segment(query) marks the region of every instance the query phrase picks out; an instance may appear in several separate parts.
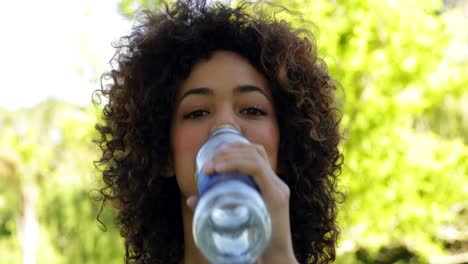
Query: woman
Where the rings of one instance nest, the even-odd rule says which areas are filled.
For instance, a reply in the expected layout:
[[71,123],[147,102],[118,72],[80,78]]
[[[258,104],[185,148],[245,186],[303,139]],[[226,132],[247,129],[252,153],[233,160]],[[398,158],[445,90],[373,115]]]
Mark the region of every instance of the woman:
[[255,5],[244,2],[233,8],[220,4],[209,6],[203,1],[179,1],[162,11],[145,13],[143,22],[134,28],[130,35],[123,38],[114,58],[117,67],[102,77],[112,79],[110,83],[99,91],[110,99],[103,109],[103,123],[96,126],[101,135],[99,143],[103,155],[98,162],[103,168],[104,186],[101,190],[103,203],[108,200],[117,208],[117,221],[125,241],[126,263],[208,263],[195,246],[191,231],[193,214],[197,199],[197,191],[194,176],[194,161],[197,150],[216,127],[227,124],[238,128],[253,144],[249,145],[237,143],[228,146],[204,168],[206,173],[237,171],[251,175],[258,185],[272,218],[272,236],[269,244],[257,263],[327,263],[334,260],[338,228],[336,224],[336,181],[341,169],[340,136],[338,130],[339,119],[334,96],[335,85],[328,73],[325,64],[317,57],[314,43],[294,30],[285,22],[277,21]]

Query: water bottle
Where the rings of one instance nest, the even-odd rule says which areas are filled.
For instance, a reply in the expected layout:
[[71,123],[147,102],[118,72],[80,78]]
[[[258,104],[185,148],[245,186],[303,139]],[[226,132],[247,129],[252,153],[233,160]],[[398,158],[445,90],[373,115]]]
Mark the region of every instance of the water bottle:
[[195,243],[203,255],[213,264],[253,264],[261,254],[269,242],[271,235],[271,221],[268,211],[257,186],[250,176],[235,173],[218,173],[207,177],[203,172],[203,167],[206,162],[212,159],[220,147],[228,143],[239,142],[250,143],[238,130],[231,126],[225,125],[217,129],[202,146],[197,153],[195,175],[200,195],[199,201],[194,214],[192,230]]

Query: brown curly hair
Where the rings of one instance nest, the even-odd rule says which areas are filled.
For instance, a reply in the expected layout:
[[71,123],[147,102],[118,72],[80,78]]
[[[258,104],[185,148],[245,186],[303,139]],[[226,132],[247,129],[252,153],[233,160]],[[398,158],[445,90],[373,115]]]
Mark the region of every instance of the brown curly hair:
[[100,191],[102,205],[108,200],[118,209],[116,220],[125,239],[126,263],[179,263],[183,257],[184,245],[179,188],[174,177],[166,177],[171,163],[170,128],[176,92],[181,82],[188,76],[193,65],[201,60],[206,60],[217,50],[233,51],[248,59],[253,66],[266,77],[272,92],[280,130],[279,165],[278,176],[290,187],[290,214],[293,246],[296,258],[301,263],[327,263],[335,260],[335,247],[339,232],[336,222],[336,208],[340,195],[337,189],[337,177],[341,173],[342,155],[338,148],[341,138],[339,132],[340,113],[337,109],[334,94],[337,85],[330,76],[324,62],[318,58],[312,33],[304,29],[294,29],[286,22],[277,20],[257,4],[243,2],[234,7],[221,4],[207,5],[204,0],[188,0],[166,5],[164,10],[143,12],[142,20],[132,30],[130,35],[123,37],[112,60],[114,68],[102,76],[100,93],[109,99],[103,109],[103,120],[95,126],[101,137],[97,140],[103,155],[96,163],[101,167],[104,183]]

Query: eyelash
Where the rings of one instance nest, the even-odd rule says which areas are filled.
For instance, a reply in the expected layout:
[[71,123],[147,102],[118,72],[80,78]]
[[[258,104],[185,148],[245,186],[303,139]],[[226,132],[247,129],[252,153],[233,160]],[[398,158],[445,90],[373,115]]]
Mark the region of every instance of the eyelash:
[[[253,111],[256,113],[254,114],[250,113],[250,114],[250,115],[258,116],[262,116],[266,115],[266,113],[261,107],[255,106],[250,106],[252,107],[248,107],[242,110],[241,113],[243,112],[249,112]],[[249,113],[247,113],[248,115]]]
[[207,115],[208,113],[207,111],[199,109],[200,110],[196,110],[189,113],[183,116],[184,119],[194,119]]
[[[267,114],[266,113],[261,107],[255,106],[250,106],[252,107],[248,107],[241,110],[241,113],[248,115],[251,115],[256,117],[260,116],[264,116]],[[210,113],[206,110],[200,109],[197,110],[193,111],[183,116],[184,119],[196,119],[204,116]]]

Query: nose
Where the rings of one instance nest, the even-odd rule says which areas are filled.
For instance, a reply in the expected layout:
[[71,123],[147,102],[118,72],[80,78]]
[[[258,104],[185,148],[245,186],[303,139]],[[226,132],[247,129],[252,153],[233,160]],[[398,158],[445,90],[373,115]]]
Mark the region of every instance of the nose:
[[241,127],[237,119],[237,117],[235,111],[230,107],[223,107],[225,108],[219,110],[216,114],[212,125],[209,131],[210,135],[219,127],[228,125],[233,127],[235,128],[242,133]]

